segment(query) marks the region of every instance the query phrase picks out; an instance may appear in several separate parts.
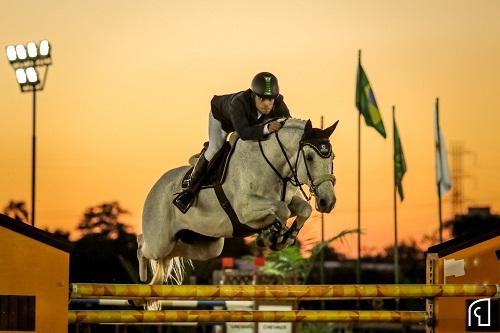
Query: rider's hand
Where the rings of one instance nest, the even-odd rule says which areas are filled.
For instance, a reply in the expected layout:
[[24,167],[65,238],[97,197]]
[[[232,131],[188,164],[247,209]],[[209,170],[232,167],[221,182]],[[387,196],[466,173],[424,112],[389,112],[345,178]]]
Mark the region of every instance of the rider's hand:
[[276,121],[273,121],[268,124],[268,129],[269,133],[272,133],[279,130],[281,128],[282,124],[280,122]]

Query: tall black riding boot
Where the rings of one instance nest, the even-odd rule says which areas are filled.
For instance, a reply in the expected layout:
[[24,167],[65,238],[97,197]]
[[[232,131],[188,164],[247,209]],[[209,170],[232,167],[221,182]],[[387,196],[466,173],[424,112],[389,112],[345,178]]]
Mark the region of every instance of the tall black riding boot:
[[191,174],[188,187],[184,191],[180,193],[174,198],[173,203],[178,209],[185,214],[189,209],[193,203],[196,196],[196,194],[201,186],[201,183],[204,177],[208,167],[209,161],[205,158],[204,154],[201,154],[196,163]]

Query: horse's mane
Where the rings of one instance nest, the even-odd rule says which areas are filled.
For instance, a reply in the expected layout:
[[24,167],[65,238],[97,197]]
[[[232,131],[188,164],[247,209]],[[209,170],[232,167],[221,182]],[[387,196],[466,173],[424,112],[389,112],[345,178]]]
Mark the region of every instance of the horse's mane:
[[[281,131],[285,131],[285,132],[289,131],[292,133],[296,132],[297,130],[302,134],[304,131],[307,121],[308,120],[304,120],[296,118],[286,118],[286,122],[285,120],[283,127],[279,130]],[[247,144],[252,146],[257,143],[257,141],[247,140],[248,141],[241,140],[243,145],[247,145]],[[271,119],[266,122],[267,123],[278,119],[274,118],[276,119]],[[269,134],[266,138],[266,139],[270,137]],[[268,141],[266,140],[264,139],[264,141]]]
[[285,123],[284,124],[283,129],[298,129],[303,131],[307,122],[307,120],[304,120],[296,118],[287,118]]

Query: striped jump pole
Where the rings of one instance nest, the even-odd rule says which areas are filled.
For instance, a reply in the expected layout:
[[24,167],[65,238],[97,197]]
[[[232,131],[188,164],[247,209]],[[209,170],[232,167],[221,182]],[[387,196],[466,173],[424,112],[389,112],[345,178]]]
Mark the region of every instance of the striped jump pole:
[[413,311],[325,311],[307,310],[285,311],[235,311],[213,310],[180,310],[154,311],[117,310],[113,311],[69,311],[68,320],[69,324],[85,323],[89,324],[100,323],[153,323],[176,322],[386,322],[409,323],[417,323],[421,324],[427,321],[427,316],[425,312]]
[[72,287],[72,298],[103,298],[114,299],[118,298],[137,299],[167,299],[172,300],[176,299],[189,300],[198,299],[221,300],[313,300],[338,299],[381,298],[418,298],[441,297],[500,297],[500,285],[458,284],[432,285],[413,284],[401,285],[268,285],[146,285],[124,284],[88,284],[74,283]]
[[[171,307],[194,308],[223,307],[229,307],[233,306],[242,307],[253,307],[256,303],[253,301],[248,301],[238,300],[234,301],[216,300],[159,300],[161,307]],[[124,307],[137,306],[132,300],[124,299],[110,299],[96,298],[86,299],[78,298],[70,300],[70,306],[83,306],[87,307],[92,306],[113,306]]]

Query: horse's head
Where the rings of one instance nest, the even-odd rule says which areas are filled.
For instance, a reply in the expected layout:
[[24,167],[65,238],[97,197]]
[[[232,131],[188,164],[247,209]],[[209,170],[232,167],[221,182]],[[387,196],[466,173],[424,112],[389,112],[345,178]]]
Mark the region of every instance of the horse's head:
[[335,205],[336,199],[334,188],[336,180],[333,174],[333,160],[335,156],[329,139],[338,124],[338,121],[328,128],[324,129],[313,128],[310,120],[305,124],[304,133],[300,142],[297,169],[297,174],[300,182],[309,185],[310,190],[316,200],[316,209],[321,212],[330,212]]

